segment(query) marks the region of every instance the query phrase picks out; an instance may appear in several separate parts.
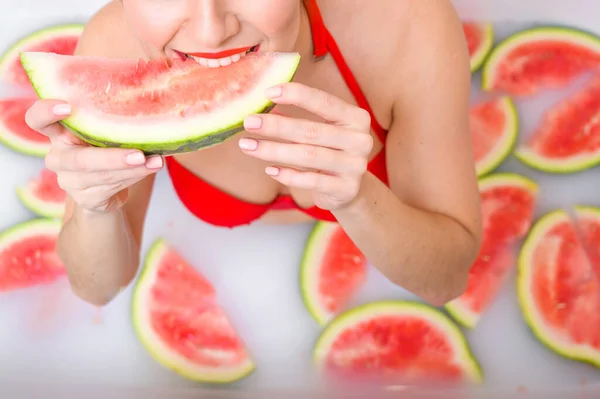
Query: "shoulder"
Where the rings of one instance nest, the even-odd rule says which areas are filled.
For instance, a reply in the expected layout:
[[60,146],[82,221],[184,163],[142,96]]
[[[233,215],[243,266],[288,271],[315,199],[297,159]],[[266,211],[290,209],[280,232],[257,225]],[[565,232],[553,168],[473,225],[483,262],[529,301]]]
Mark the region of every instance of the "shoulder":
[[348,61],[352,69],[357,71],[357,80],[366,82],[366,89],[371,91],[371,98],[384,96],[391,107],[405,91],[406,85],[420,85],[418,76],[425,78],[436,74],[433,69],[445,68],[451,73],[457,73],[469,79],[468,52],[460,19],[450,0],[377,0],[377,7],[373,7],[373,0],[348,0],[344,2],[345,7],[339,7],[338,0],[319,0],[328,27]]
[[88,55],[120,58],[135,57],[142,57],[143,53],[133,34],[130,30],[124,15],[120,0],[112,0],[96,12],[87,22],[77,48],[76,54],[81,55]]

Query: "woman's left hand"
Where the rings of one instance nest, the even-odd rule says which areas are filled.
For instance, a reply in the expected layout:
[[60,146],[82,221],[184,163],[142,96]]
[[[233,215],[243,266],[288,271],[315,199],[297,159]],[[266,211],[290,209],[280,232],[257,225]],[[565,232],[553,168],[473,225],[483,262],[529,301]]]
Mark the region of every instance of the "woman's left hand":
[[[268,89],[266,95],[276,104],[293,105],[304,109],[324,119],[326,122],[318,122],[275,114],[264,114],[252,115],[246,118],[244,124],[246,131],[264,137],[256,139],[242,138],[239,144],[244,153],[275,164],[266,168],[266,173],[286,186],[312,190],[315,205],[323,209],[330,210],[341,209],[354,200],[358,194],[363,176],[367,170],[368,159],[373,147],[373,139],[370,133],[370,115],[366,110],[350,104],[321,90],[293,82]],[[280,142],[269,139],[284,140]]]

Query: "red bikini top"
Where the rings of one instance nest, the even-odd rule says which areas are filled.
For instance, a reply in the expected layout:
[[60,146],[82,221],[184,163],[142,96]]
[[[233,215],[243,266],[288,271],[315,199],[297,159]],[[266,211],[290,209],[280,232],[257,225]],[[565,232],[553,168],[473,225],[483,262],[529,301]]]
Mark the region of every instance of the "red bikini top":
[[[166,165],[176,193],[186,208],[198,218],[210,224],[225,227],[233,227],[248,224],[258,219],[269,210],[278,209],[297,209],[318,220],[337,221],[331,212],[314,206],[307,208],[300,208],[289,195],[281,195],[270,203],[263,204],[249,203],[222,191],[201,179],[177,162],[174,157],[170,156],[165,158]],[[311,27],[315,61],[330,53],[347,85],[358,105],[370,113],[372,122],[370,126],[381,142],[385,143],[386,132],[376,120],[371,108],[331,34],[327,29],[320,14],[316,0],[304,0]],[[369,163],[368,170],[386,184],[388,183],[385,155],[383,148]]]

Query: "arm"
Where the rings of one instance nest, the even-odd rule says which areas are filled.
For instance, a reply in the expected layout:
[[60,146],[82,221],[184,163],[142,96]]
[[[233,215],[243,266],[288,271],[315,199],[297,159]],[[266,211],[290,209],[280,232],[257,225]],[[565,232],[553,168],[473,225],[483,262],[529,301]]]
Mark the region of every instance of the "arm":
[[481,232],[479,195],[477,186],[468,117],[470,78],[467,53],[459,21],[448,2],[428,1],[415,5],[415,22],[409,27],[410,35],[402,49],[402,70],[395,85],[396,92],[392,123],[386,142],[390,189],[369,173],[365,175],[358,197],[347,207],[334,212],[342,226],[374,265],[393,282],[402,286],[435,305],[441,305],[460,295],[465,289],[469,268],[479,252]]
[[[129,188],[127,203],[121,208],[102,213],[88,212],[80,207],[69,197],[67,201],[63,223],[57,246],[59,254],[65,265],[73,292],[82,299],[97,306],[102,306],[114,298],[121,288],[129,284],[135,276],[139,263],[139,256],[143,225],[154,180],[154,175],[150,175]],[[111,56],[109,49],[102,51],[110,41],[106,31],[108,25],[114,30],[114,25],[107,22],[114,19],[119,6],[112,2],[94,16],[86,27],[76,51],[76,55],[98,55]]]

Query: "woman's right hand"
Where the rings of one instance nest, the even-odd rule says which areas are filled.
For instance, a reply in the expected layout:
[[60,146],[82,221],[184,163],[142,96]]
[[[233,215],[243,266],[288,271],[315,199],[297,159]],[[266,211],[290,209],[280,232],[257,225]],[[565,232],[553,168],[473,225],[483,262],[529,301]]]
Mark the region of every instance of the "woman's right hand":
[[127,200],[129,187],[147,176],[156,172],[162,168],[163,160],[161,156],[154,156],[146,158],[140,150],[113,148],[100,148],[91,146],[75,136],[58,122],[68,116],[71,111],[69,104],[56,100],[37,100],[25,114],[26,124],[34,130],[48,137],[51,142],[50,150],[45,158],[46,167],[56,173],[59,185],[80,207],[91,212],[102,213],[122,206]]

